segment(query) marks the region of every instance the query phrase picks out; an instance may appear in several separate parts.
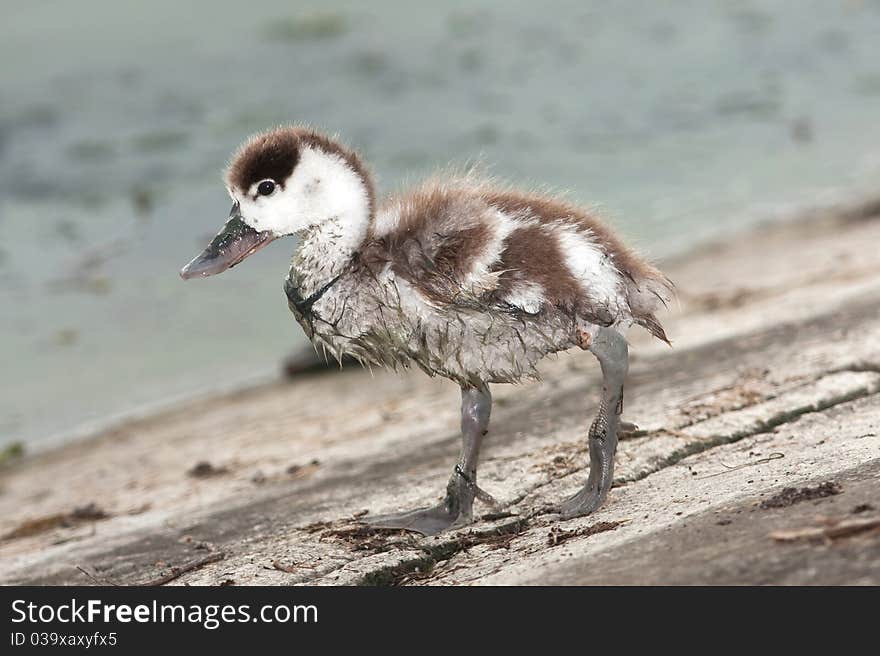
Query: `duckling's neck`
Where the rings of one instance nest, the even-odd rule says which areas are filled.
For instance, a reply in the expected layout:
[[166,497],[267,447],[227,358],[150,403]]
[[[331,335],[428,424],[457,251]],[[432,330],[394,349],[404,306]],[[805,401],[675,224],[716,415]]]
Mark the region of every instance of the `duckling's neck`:
[[293,257],[290,278],[304,296],[312,294],[342,272],[362,245],[366,237],[372,214],[372,189],[370,181],[350,169],[334,176],[332,180],[321,180],[310,192],[311,211],[319,220],[299,233],[300,243]]
[[354,222],[353,217],[335,216],[301,234],[301,240],[292,260],[291,279],[303,295],[310,295],[342,272],[351,261],[354,254],[361,246],[365,238],[369,219]]

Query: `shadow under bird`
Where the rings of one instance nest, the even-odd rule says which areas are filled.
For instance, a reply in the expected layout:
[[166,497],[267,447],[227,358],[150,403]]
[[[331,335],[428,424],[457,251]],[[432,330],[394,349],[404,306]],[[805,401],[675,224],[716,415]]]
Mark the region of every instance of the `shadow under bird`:
[[671,298],[672,282],[628,247],[593,214],[549,195],[518,191],[469,176],[434,179],[416,189],[378,202],[369,172],[356,153],[335,140],[305,127],[283,127],[254,136],[235,153],[226,175],[226,186],[234,203],[227,223],[206,249],[180,271],[184,279],[214,275],[237,264],[278,237],[297,235],[300,239],[284,286],[291,310],[311,341],[341,359],[345,354],[367,363],[403,368],[414,363],[431,376],[440,375],[460,384],[462,449],[442,502],[435,506],[363,520],[376,527],[406,529],[430,535],[471,522],[474,498],[484,494],[477,484],[477,464],[481,443],[488,430],[491,407],[490,383],[513,383],[538,376],[535,366],[545,355],[576,347],[591,351],[601,364],[603,386],[598,413],[589,430],[590,471],[583,489],[557,507],[564,519],[587,514],[602,505],[611,486],[628,363],[627,329],[635,323],[665,342],[667,338],[654,313]]

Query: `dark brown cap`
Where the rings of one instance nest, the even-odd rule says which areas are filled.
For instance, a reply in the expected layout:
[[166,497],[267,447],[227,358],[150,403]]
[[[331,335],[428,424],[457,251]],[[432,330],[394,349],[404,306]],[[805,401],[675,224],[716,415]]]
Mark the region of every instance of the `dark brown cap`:
[[285,126],[255,135],[242,145],[233,157],[229,166],[226,177],[227,184],[242,191],[247,191],[254,184],[266,179],[270,179],[283,186],[297,165],[303,148],[312,148],[338,157],[364,180],[369,198],[371,216],[375,206],[374,189],[370,172],[355,152],[337,141],[306,127],[296,126]]

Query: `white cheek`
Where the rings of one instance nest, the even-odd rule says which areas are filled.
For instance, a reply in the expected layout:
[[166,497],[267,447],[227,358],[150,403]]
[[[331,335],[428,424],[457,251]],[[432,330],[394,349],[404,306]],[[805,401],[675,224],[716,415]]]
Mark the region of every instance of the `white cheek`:
[[294,189],[288,184],[284,189],[279,188],[272,196],[263,199],[260,216],[264,218],[266,224],[263,229],[270,229],[279,234],[290,234],[301,230],[304,226],[297,224],[297,220],[302,214],[298,197]]
[[259,231],[271,231],[281,235],[297,231],[298,227],[290,220],[297,215],[296,199],[289,189],[283,190],[279,188],[272,196],[264,197],[259,197],[255,200],[251,197],[243,199],[241,203],[241,214],[247,224]]

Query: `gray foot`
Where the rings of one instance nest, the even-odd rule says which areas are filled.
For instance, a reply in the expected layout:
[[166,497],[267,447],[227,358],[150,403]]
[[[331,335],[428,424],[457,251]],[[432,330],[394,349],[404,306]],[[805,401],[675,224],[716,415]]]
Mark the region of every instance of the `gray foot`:
[[375,528],[411,530],[426,535],[435,535],[447,529],[464,526],[473,522],[473,504],[475,497],[491,506],[497,506],[497,501],[489,494],[479,487],[473,477],[475,473],[467,475],[459,464],[455,469],[447,488],[446,499],[438,505],[406,512],[382,515],[362,519],[362,521]]
[[598,508],[604,502],[607,492],[603,494],[597,489],[592,489],[585,487],[578,492],[561,503],[556,510],[560,514],[561,518],[565,520],[590,514]]
[[435,506],[400,513],[381,515],[372,518],[366,517],[361,520],[374,528],[410,530],[428,536],[439,534],[448,529],[469,524],[472,520],[472,511],[476,486],[471,479],[466,479],[458,466],[447,486],[447,493],[444,501]]
[[445,502],[433,507],[424,508],[406,512],[382,515],[371,518],[364,518],[361,520],[373,528],[390,529],[401,529],[416,532],[428,536],[436,535],[456,525],[460,517],[460,513],[450,510]]

